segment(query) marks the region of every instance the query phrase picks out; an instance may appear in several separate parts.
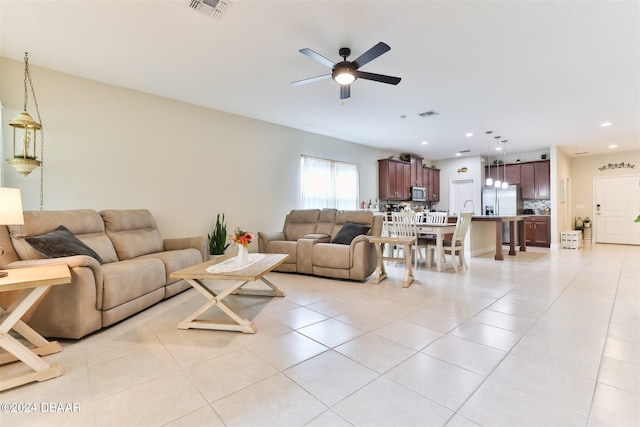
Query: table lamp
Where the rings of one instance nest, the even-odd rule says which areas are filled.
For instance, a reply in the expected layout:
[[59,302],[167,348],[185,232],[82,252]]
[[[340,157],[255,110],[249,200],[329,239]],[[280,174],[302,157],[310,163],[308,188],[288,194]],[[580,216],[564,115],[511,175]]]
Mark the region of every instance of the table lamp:
[[[19,189],[12,188],[0,187],[0,225],[20,225],[24,224],[23,210],[22,209],[21,194]],[[4,277],[8,275],[8,273],[4,271],[0,271],[0,277]],[[5,252],[0,246],[0,257]]]

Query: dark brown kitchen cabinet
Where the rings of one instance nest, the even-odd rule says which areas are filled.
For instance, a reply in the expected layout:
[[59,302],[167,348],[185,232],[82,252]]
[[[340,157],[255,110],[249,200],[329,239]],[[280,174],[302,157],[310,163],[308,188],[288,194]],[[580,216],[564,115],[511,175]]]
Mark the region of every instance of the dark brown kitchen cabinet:
[[522,199],[550,199],[550,163],[547,159],[546,161],[528,162],[520,164],[521,170],[520,178],[521,190],[521,195]]
[[494,182],[497,178],[501,181],[506,181],[509,185],[520,184],[521,182],[521,164],[509,164],[505,165],[503,164],[501,165],[496,165],[489,167],[490,166],[485,167],[485,178],[490,177]]
[[426,189],[427,197],[427,202],[436,202],[440,200],[440,170],[433,168],[423,168],[423,184]]
[[550,247],[550,218],[547,216],[533,216],[525,218],[525,237],[527,246]]
[[389,159],[379,160],[379,200],[408,200],[410,197],[410,191],[409,189],[411,180],[410,167],[410,163]]
[[509,164],[505,166],[505,170],[506,180],[509,185],[515,184],[521,184],[521,164]]
[[536,162],[535,165],[536,171],[535,175],[537,195],[537,199],[550,199],[550,161],[543,161],[541,162]]
[[410,158],[410,172],[411,176],[410,181],[410,186],[424,187],[423,175],[422,171],[423,167],[422,162],[423,162],[423,158],[411,155]]
[[410,188],[411,186],[411,173],[410,164],[406,164],[399,165],[399,171],[401,168],[402,174],[402,185],[398,185],[398,191],[401,196],[401,200],[410,200],[411,196]]
[[495,166],[489,166],[485,167],[485,180],[486,178],[490,178],[494,181],[495,181],[498,175],[497,167]]

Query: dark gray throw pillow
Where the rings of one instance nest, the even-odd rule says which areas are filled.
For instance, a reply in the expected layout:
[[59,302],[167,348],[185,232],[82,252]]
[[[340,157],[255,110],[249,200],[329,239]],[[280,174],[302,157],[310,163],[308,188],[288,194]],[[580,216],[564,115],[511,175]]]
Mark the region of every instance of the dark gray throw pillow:
[[56,258],[77,255],[85,255],[93,257],[101,264],[103,263],[101,257],[93,250],[88,246],[73,235],[65,226],[61,225],[56,230],[42,235],[25,237],[26,241],[33,246],[36,251],[46,258]]
[[366,235],[370,227],[366,225],[348,222],[346,222],[338,232],[332,242],[333,243],[341,244],[350,245],[353,239],[359,235]]

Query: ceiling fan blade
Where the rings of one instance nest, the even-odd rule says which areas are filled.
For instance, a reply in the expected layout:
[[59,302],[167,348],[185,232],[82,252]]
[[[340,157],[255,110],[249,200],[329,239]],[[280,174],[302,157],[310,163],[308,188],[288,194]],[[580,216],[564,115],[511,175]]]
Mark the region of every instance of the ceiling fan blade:
[[331,77],[331,74],[325,74],[327,75],[322,75],[305,79],[297,81],[292,82],[291,84],[296,86],[311,83],[329,78]]
[[386,52],[390,50],[390,47],[386,43],[380,42],[374,46],[370,49],[364,53],[353,62],[356,63],[358,68],[375,59]]
[[333,62],[312,50],[308,48],[304,48],[299,50],[299,52],[306,55],[320,63],[325,65],[331,68],[335,65]]
[[390,76],[372,73],[357,71],[356,73],[359,79],[360,78],[380,82],[389,84],[396,85],[401,81],[401,78],[397,77]]
[[340,99],[345,99],[350,97],[350,85],[340,85]]

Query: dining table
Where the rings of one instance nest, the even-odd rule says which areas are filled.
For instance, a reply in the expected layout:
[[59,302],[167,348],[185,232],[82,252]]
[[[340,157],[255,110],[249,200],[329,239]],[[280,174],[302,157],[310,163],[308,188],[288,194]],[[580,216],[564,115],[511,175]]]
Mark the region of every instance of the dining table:
[[436,268],[438,272],[442,271],[443,267],[442,263],[443,243],[445,235],[454,233],[456,227],[456,223],[417,223],[416,226],[418,235],[436,235],[436,250],[435,254],[436,262]]
[[[436,251],[435,255],[436,259],[436,268],[439,272],[443,270],[442,258],[443,244],[445,235],[454,233],[456,227],[456,223],[435,223],[417,222],[416,226],[418,237],[427,236],[435,236],[436,240]],[[385,224],[389,228],[385,233],[393,233],[393,222],[388,220]]]

